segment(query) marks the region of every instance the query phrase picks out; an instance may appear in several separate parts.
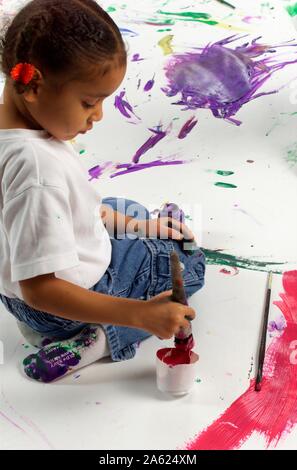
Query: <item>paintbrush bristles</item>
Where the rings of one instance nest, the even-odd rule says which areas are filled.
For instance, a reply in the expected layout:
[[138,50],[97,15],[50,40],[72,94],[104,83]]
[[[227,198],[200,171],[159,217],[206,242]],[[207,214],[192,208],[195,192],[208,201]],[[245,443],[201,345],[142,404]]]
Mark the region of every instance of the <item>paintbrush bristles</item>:
[[187,301],[185,292],[183,284],[183,280],[180,265],[179,257],[176,251],[172,251],[170,255],[171,272],[172,282],[172,300],[179,303],[186,305],[188,304]]

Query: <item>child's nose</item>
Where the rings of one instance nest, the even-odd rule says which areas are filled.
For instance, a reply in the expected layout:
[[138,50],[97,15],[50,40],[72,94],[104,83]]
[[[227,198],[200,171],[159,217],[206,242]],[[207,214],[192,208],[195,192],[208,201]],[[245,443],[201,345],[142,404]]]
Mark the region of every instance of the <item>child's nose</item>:
[[91,117],[92,121],[100,121],[102,119],[103,115],[103,111],[102,104],[100,107],[96,108],[96,110],[92,115]]

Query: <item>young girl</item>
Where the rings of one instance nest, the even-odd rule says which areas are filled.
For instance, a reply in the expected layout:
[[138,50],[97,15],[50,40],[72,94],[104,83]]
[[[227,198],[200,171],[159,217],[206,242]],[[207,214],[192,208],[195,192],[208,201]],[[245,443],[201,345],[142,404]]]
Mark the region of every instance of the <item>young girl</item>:
[[147,209],[134,201],[114,198],[102,199],[88,180],[78,155],[67,141],[91,129],[94,122],[101,121],[103,100],[118,89],[125,75],[127,54],[119,29],[106,12],[93,0],[33,0],[17,13],[5,32],[1,42],[1,67],[6,79],[0,114],[0,172],[1,178],[0,199],[1,207],[0,230],[0,297],[7,310],[15,316],[21,331],[27,340],[41,349],[24,361],[26,375],[47,382],[110,354],[112,361],[122,361],[134,357],[138,343],[152,334],[166,340],[188,324],[188,319],[196,316],[192,308],[171,301],[170,251],[177,250],[182,264],[186,295],[190,296],[204,285],[205,257],[199,248],[192,255],[184,250],[179,240],[194,238],[187,226],[173,218],[163,217],[151,219]]

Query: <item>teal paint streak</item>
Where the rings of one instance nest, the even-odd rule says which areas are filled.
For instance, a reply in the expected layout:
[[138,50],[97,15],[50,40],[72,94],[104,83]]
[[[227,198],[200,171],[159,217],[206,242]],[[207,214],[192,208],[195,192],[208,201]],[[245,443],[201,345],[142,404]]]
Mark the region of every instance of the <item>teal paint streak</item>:
[[276,274],[280,274],[283,272],[280,270],[273,267],[287,264],[284,262],[273,262],[257,261],[235,256],[231,254],[223,253],[218,251],[201,248],[206,258],[206,263],[210,265],[216,265],[234,267],[251,270],[267,272],[271,271]]

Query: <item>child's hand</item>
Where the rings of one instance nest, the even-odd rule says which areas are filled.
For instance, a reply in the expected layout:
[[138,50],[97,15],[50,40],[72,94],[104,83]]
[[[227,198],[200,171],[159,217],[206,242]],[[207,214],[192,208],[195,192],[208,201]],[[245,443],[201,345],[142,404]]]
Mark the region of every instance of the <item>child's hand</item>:
[[156,219],[150,219],[142,220],[138,221],[138,227],[144,236],[149,237],[157,237],[165,239],[170,238],[176,240],[180,240],[184,239],[190,242],[194,241],[194,235],[186,225],[176,219],[168,217],[160,217]]
[[158,295],[145,302],[147,308],[143,308],[141,312],[143,316],[142,321],[142,328],[162,339],[169,339],[177,333],[179,332],[180,328],[187,328],[190,322],[185,318],[186,316],[192,319],[195,319],[195,312],[193,308],[184,305],[171,300],[172,290],[168,290]]

